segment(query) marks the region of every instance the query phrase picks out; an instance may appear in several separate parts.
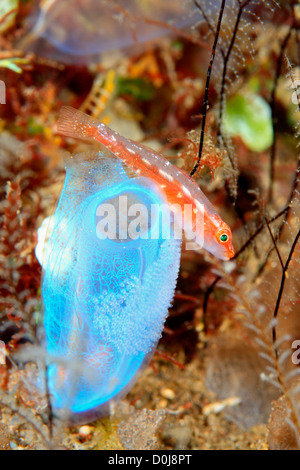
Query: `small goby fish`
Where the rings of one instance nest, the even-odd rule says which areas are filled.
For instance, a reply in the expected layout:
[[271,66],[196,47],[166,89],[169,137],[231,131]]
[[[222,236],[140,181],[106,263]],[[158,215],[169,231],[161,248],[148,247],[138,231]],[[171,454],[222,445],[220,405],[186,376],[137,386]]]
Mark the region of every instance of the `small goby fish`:
[[[222,220],[213,206],[193,179],[188,175],[172,164],[165,158],[149,148],[123,137],[102,123],[76,109],[65,105],[61,110],[57,126],[58,132],[63,135],[75,138],[91,139],[99,142],[122,161],[139,176],[147,178],[157,185],[163,193],[169,205],[180,205],[183,214],[185,205],[191,205],[193,214],[188,233],[195,233],[196,226],[195,221],[195,216],[199,210],[203,215],[204,227],[201,227],[202,233],[198,235],[203,247],[219,259],[228,260],[234,256],[231,231],[227,224]],[[195,238],[197,244],[197,232]]]

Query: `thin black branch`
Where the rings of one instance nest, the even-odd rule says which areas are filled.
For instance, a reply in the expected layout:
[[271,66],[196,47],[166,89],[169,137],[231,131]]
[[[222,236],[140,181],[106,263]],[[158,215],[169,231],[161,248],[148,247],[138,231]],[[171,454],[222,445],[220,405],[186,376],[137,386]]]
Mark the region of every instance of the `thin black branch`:
[[[236,255],[232,258],[233,260],[239,257],[244,250],[249,246],[264,228],[265,227],[265,223],[262,223],[253,234],[244,244],[235,254]],[[269,224],[273,222],[283,215],[287,212],[289,207],[285,207],[282,211],[280,211],[277,215],[273,217],[269,220]]]
[[201,160],[204,142],[206,117],[208,106],[208,97],[209,89],[211,74],[216,52],[217,45],[221,28],[221,25],[225,6],[226,0],[222,0],[221,6],[220,8],[218,20],[214,42],[212,48],[210,61],[207,73],[205,92],[203,107],[202,120],[198,157],[197,161],[193,169],[190,174],[190,177],[194,175],[198,168]]
[[265,218],[265,222],[266,224],[271,238],[275,249],[277,253],[278,258],[280,262],[282,270],[284,269],[284,266],[282,258],[278,248],[278,246],[276,242],[275,238],[270,227],[269,221],[268,221],[266,217]]
[[199,10],[200,10],[202,15],[210,30],[213,34],[214,36],[216,33],[212,25],[201,4],[196,0],[194,0],[194,3]]
[[[197,0],[193,0],[195,5],[198,7],[209,29],[214,36],[216,35],[216,32],[214,28],[204,10],[201,4]],[[224,51],[220,46],[219,49],[222,55],[224,61],[225,54]]]
[[[300,230],[299,230],[294,240],[292,245],[286,262],[283,268],[280,286],[273,315],[273,319],[276,320],[277,318],[280,305],[287,275],[288,268],[291,261],[297,244],[300,236]],[[276,338],[276,325],[274,324],[272,328],[272,336],[276,357],[278,357],[278,354],[277,350],[275,346]]]

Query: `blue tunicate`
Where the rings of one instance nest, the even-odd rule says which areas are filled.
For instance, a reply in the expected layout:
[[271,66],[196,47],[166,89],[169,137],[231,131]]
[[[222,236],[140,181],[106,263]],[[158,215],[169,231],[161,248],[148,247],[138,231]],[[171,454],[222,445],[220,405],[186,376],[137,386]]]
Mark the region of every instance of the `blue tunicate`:
[[[139,372],[148,364],[159,340],[170,303],[173,297],[179,268],[181,241],[173,238],[163,238],[159,226],[159,211],[139,237],[126,239],[121,232],[121,221],[117,225],[117,239],[106,239],[97,232],[97,208],[109,203],[118,208],[120,197],[126,198],[129,204],[140,203],[149,211],[153,205],[159,208],[163,202],[159,193],[143,178],[129,178],[119,160],[92,150],[69,157],[66,162],[66,181],[55,213],[53,229],[48,242],[43,264],[44,272],[42,290],[45,314],[45,339],[48,361],[48,379],[54,413],[76,422],[87,421],[107,412],[116,399],[125,395],[136,380]],[[158,232],[157,238],[150,235]]]

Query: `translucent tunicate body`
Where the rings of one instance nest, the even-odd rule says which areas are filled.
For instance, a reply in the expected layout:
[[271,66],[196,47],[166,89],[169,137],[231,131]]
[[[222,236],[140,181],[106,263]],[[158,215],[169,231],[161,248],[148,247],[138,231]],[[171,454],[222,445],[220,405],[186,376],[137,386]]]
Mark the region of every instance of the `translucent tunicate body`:
[[[142,178],[129,178],[119,160],[108,158],[98,152],[90,151],[67,158],[66,163],[66,180],[54,218],[54,222],[43,263],[44,273],[42,290],[45,315],[45,339],[48,361],[48,380],[54,413],[74,422],[85,422],[110,411],[111,405],[128,391],[152,356],[161,334],[166,315],[174,294],[180,259],[180,240],[162,238],[159,231],[157,238],[145,237],[123,239],[120,235],[122,221],[117,223],[118,239],[102,239],[97,232],[97,210],[103,204],[118,205],[121,197],[125,198],[129,204],[138,203],[150,209],[152,205],[159,207],[162,202],[161,195]],[[158,219],[154,217],[148,230],[154,229]]]
[[85,63],[105,52],[127,48],[164,35],[172,32],[172,28],[183,28],[197,23],[201,17],[192,0],[174,0],[170,2],[158,0],[69,0],[45,0],[35,12],[29,22],[28,32],[20,46],[28,50],[68,63]]

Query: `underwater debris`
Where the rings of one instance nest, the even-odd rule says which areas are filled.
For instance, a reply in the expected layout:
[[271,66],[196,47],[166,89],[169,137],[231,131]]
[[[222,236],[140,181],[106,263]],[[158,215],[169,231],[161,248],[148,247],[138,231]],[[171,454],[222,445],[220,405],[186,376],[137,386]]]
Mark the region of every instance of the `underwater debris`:
[[149,410],[145,409],[134,413],[125,421],[121,422],[118,426],[117,432],[121,443],[126,450],[153,450],[161,448],[158,436],[156,434],[159,427],[167,414],[166,410]]
[[0,68],[6,68],[11,70],[17,73],[22,73],[22,67],[21,69],[20,65],[28,65],[29,63],[29,59],[24,58],[12,57],[11,58],[5,59],[1,59],[0,62]]
[[14,24],[16,17],[17,12],[18,10],[19,0],[7,0],[0,3],[0,33],[4,33],[11,28]]

